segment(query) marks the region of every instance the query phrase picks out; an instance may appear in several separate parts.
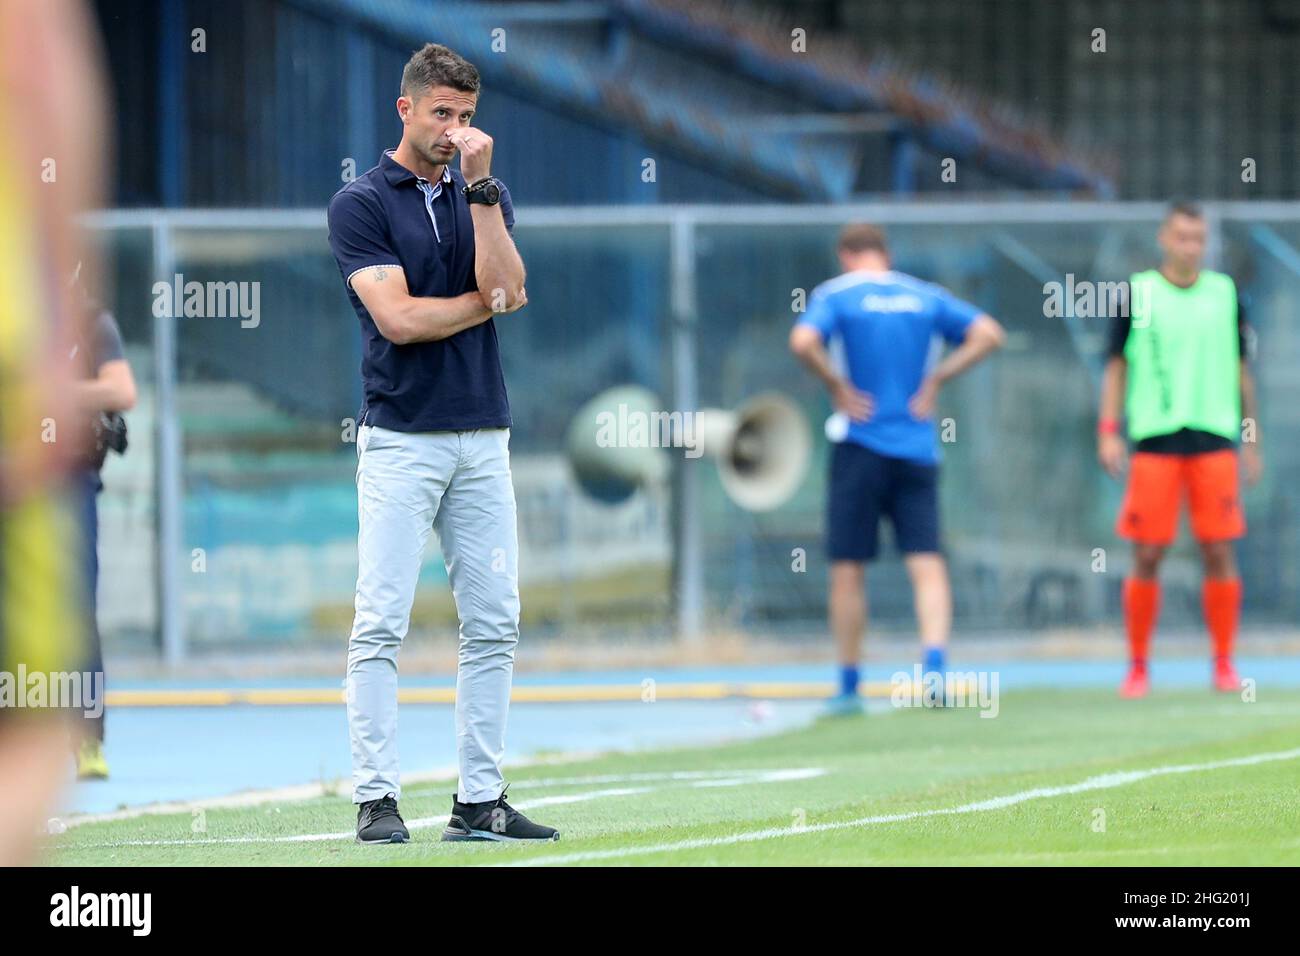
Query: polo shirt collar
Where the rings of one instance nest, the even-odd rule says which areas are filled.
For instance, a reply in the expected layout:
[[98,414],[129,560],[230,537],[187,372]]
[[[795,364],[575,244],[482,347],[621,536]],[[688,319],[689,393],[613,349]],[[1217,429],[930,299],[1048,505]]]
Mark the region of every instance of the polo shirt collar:
[[[409,180],[414,180],[418,182],[428,182],[393,159],[394,150],[390,149],[383,152],[379,164],[387,181],[393,186],[397,186]],[[449,165],[444,165],[441,183],[452,183],[452,178]]]

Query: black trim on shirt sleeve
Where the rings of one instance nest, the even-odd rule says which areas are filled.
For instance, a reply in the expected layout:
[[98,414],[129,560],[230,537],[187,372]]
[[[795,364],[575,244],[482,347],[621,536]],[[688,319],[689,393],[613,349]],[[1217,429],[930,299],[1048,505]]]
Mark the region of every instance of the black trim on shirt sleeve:
[[1106,353],[1108,358],[1123,358],[1126,345],[1131,329],[1131,319],[1127,295],[1121,291],[1112,310],[1111,320]]
[[1239,355],[1242,361],[1249,361],[1253,359],[1256,351],[1255,344],[1255,333],[1248,320],[1249,300],[1238,290],[1237,299],[1237,318],[1239,345]]

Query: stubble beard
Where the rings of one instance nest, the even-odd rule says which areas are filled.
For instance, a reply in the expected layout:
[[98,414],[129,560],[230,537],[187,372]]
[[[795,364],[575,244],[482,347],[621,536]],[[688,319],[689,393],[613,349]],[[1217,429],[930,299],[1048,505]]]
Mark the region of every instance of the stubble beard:
[[431,166],[441,166],[450,164],[456,152],[454,148],[450,150],[439,150],[436,143],[426,148],[421,148],[420,153],[421,157]]

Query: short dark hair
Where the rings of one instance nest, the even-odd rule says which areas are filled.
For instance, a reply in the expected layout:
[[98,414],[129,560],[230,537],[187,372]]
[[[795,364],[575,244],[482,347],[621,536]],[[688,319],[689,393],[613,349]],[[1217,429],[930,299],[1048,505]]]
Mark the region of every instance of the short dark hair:
[[1170,203],[1166,213],[1165,220],[1167,222],[1175,216],[1179,215],[1199,220],[1204,218],[1203,211],[1199,205],[1190,201],[1181,200]]
[[400,94],[414,100],[433,87],[446,86],[464,92],[477,94],[480,90],[480,77],[478,71],[471,63],[449,48],[440,44],[428,43],[414,53],[403,69]]
[[859,253],[871,251],[888,254],[888,247],[884,231],[879,226],[863,223],[846,225],[839,234],[837,248],[839,252]]

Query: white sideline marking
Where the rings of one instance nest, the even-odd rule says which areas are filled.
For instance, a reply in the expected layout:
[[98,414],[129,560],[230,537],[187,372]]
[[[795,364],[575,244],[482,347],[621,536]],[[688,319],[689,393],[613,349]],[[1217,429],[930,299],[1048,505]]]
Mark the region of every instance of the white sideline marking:
[[745,776],[760,776],[765,780],[801,779],[820,775],[826,772],[819,768],[798,768],[770,770],[759,768],[731,770],[669,771],[636,772],[623,774],[577,776],[520,781],[519,787],[563,786],[631,782],[662,781],[686,781],[723,778],[728,779]]
[[[520,782],[519,787],[561,786],[594,782],[617,782],[664,781],[670,784],[683,783],[690,788],[725,786],[809,779],[827,773],[821,767],[763,770],[647,772],[618,775],[560,778]],[[333,833],[288,835],[273,837],[246,837],[119,841],[89,844],[59,844],[78,849],[103,849],[107,848],[294,843],[351,840],[355,838],[355,830]],[[600,789],[571,794],[555,795],[514,802],[518,810],[529,810],[545,806],[583,802],[597,799],[649,793],[662,787],[637,786]],[[408,831],[445,825],[449,814],[407,820]]]
[[[188,814],[197,809],[223,809],[256,806],[273,803],[298,802],[350,792],[350,782],[344,778],[333,781],[257,790],[249,790],[224,796],[150,803],[102,813],[72,813],[59,817],[68,830],[91,823],[110,822],[157,815]],[[569,751],[563,754],[512,760],[512,767],[557,766],[608,756],[608,751]],[[445,767],[416,773],[403,774],[404,784],[408,785],[454,781],[458,772],[458,765],[452,764]],[[529,786],[542,785],[541,781],[528,781]],[[584,778],[573,777],[568,782],[576,782]]]
[[[149,804],[102,813],[74,814],[60,818],[68,830],[91,823],[112,822],[155,815],[188,814],[197,809],[224,809],[250,807],[274,803],[298,802],[326,797],[338,796],[340,791],[347,793],[350,785],[345,781],[338,781],[328,786],[318,783],[242,792],[234,795],[185,801],[173,801]],[[568,786],[668,780],[677,781],[733,776],[757,771],[738,770],[731,772],[707,771],[672,771],[545,778],[520,782],[519,786],[536,787]],[[411,785],[452,781],[453,787],[458,771],[456,764],[432,771],[403,775],[403,785]],[[593,759],[608,755],[598,751],[566,753],[563,757],[516,761],[512,766],[525,767],[541,764],[561,764]]]
[[1168,709],[1167,713],[1172,716],[1195,715],[1201,716],[1210,715],[1214,716],[1251,717],[1263,715],[1277,716],[1281,715],[1292,716],[1300,712],[1300,705],[1259,703],[1244,704],[1244,702],[1210,709],[1199,709],[1182,706],[1176,706]]
[[494,866],[538,866],[615,859],[688,849],[715,847],[888,823],[902,822],[929,817],[966,814],[1005,808],[1032,800],[1116,787],[1158,776],[1197,772],[1300,758],[1300,747],[1286,751],[1265,753],[1198,764],[1176,765],[1098,775],[1070,785],[1032,789],[952,807],[864,817],[854,820],[793,827],[770,828],[718,837],[700,838],[635,848],[630,847],[534,857],[506,863],[480,864]]

